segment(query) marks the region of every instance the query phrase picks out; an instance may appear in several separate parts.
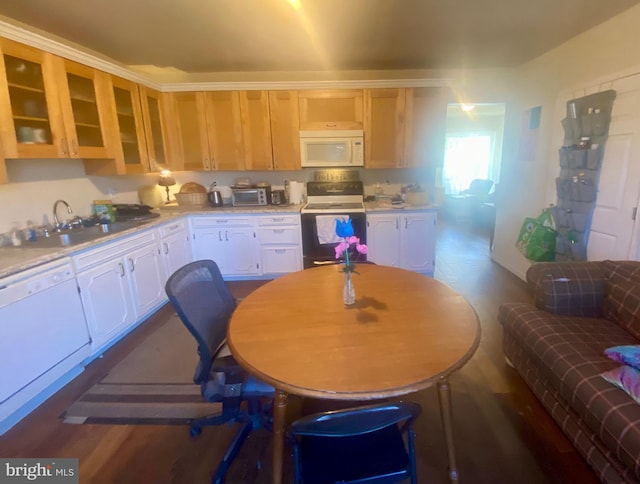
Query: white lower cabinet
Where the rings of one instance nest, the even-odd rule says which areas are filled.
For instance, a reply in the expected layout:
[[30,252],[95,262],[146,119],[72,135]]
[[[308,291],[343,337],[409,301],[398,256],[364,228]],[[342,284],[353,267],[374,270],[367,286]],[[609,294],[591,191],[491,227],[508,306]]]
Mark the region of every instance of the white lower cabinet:
[[192,261],[192,252],[187,219],[184,218],[160,227],[159,226],[160,240],[160,250],[165,273],[163,283],[178,269],[183,266]]
[[367,213],[367,244],[369,249],[368,260],[378,264],[402,268],[427,274],[432,276],[435,268],[435,246],[437,223],[437,213],[433,211],[416,211],[399,214],[389,212]]
[[260,250],[263,274],[267,276],[276,276],[297,271],[303,269],[300,214],[295,212],[290,214],[260,216],[258,222],[258,237],[260,241]]
[[219,267],[223,276],[237,277],[261,275],[262,271],[260,266],[259,251],[259,244],[255,227],[255,218],[248,216],[235,216],[231,215],[226,217],[212,216],[195,216],[191,217],[192,233],[192,243],[194,260],[210,259],[215,261]]
[[87,324],[91,337],[92,354],[100,352],[109,344],[131,328],[145,316],[157,308],[166,299],[164,291],[164,269],[161,263],[155,231],[146,231],[127,238],[76,254],[72,258],[76,273]]
[[126,257],[129,280],[131,287],[135,319],[138,320],[146,315],[156,308],[158,304],[164,300],[166,296],[164,289],[165,275],[165,270],[163,262],[159,254],[157,244],[151,244],[130,252]]

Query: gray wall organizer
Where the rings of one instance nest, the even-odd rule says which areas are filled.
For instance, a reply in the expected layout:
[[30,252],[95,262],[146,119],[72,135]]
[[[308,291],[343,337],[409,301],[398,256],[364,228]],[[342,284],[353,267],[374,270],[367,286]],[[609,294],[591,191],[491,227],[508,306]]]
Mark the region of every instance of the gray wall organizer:
[[616,94],[614,90],[608,90],[568,101],[566,117],[562,121],[564,132],[564,145],[559,149],[560,175],[556,180],[557,203],[552,209],[557,231],[556,246],[556,261],[587,260],[587,242],[597,195],[597,189],[611,117],[611,113]]

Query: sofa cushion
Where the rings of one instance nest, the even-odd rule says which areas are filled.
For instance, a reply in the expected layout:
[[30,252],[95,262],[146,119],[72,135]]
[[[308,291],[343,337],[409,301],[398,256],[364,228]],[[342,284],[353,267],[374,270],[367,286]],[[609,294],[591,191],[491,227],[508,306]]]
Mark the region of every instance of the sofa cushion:
[[614,321],[640,339],[640,262],[632,261],[607,261],[601,262],[605,279],[605,285],[604,316],[608,319]]
[[528,270],[526,275],[528,283],[534,293],[534,303],[536,307],[558,314],[588,317],[601,317],[604,298],[604,277],[599,264],[584,262],[555,262],[533,264]]
[[605,381],[600,374],[620,365],[603,355],[605,349],[612,346],[639,343],[632,335],[615,323],[604,319],[575,317],[556,315],[523,303],[508,303],[500,306],[498,317],[509,337],[517,341],[539,369],[541,376],[553,386],[585,423],[622,462],[634,469],[635,475],[640,477],[640,406],[624,392]]

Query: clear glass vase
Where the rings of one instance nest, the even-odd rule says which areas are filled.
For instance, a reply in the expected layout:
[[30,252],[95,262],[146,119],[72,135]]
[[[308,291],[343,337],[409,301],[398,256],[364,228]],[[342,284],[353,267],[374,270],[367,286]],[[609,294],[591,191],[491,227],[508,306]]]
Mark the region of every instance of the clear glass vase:
[[345,272],[344,280],[343,295],[343,301],[345,305],[353,305],[355,302],[355,291],[352,280],[352,272]]

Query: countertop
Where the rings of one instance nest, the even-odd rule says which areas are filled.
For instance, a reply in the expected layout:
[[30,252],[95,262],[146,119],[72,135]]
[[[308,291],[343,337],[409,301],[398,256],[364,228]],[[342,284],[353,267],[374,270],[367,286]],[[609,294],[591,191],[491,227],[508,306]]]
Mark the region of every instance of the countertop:
[[257,207],[188,207],[173,205],[160,208],[155,210],[160,216],[156,218],[144,221],[129,229],[110,234],[106,234],[94,240],[69,246],[63,246],[52,248],[35,248],[29,247],[29,242],[24,242],[18,247],[0,247],[0,278],[7,277],[27,269],[69,256],[76,253],[92,248],[120,237],[132,234],[142,230],[148,230],[184,216],[195,215],[237,214],[241,213],[252,214],[277,213],[299,213],[302,205],[265,206]]
[[[254,215],[272,213],[299,213],[303,204],[292,205],[244,207],[225,206],[216,208],[210,207],[189,207],[173,205],[165,206],[156,210],[160,216],[150,220],[143,221],[130,229],[111,234],[106,234],[95,240],[66,247],[64,246],[52,248],[30,248],[28,242],[24,242],[20,247],[0,247],[0,278],[10,276],[22,271],[92,248],[109,241],[143,230],[148,230],[186,215],[248,214]],[[365,208],[367,212],[391,212],[426,211],[437,210],[436,206],[406,206],[399,208],[391,206],[387,203],[373,202],[365,202]]]

